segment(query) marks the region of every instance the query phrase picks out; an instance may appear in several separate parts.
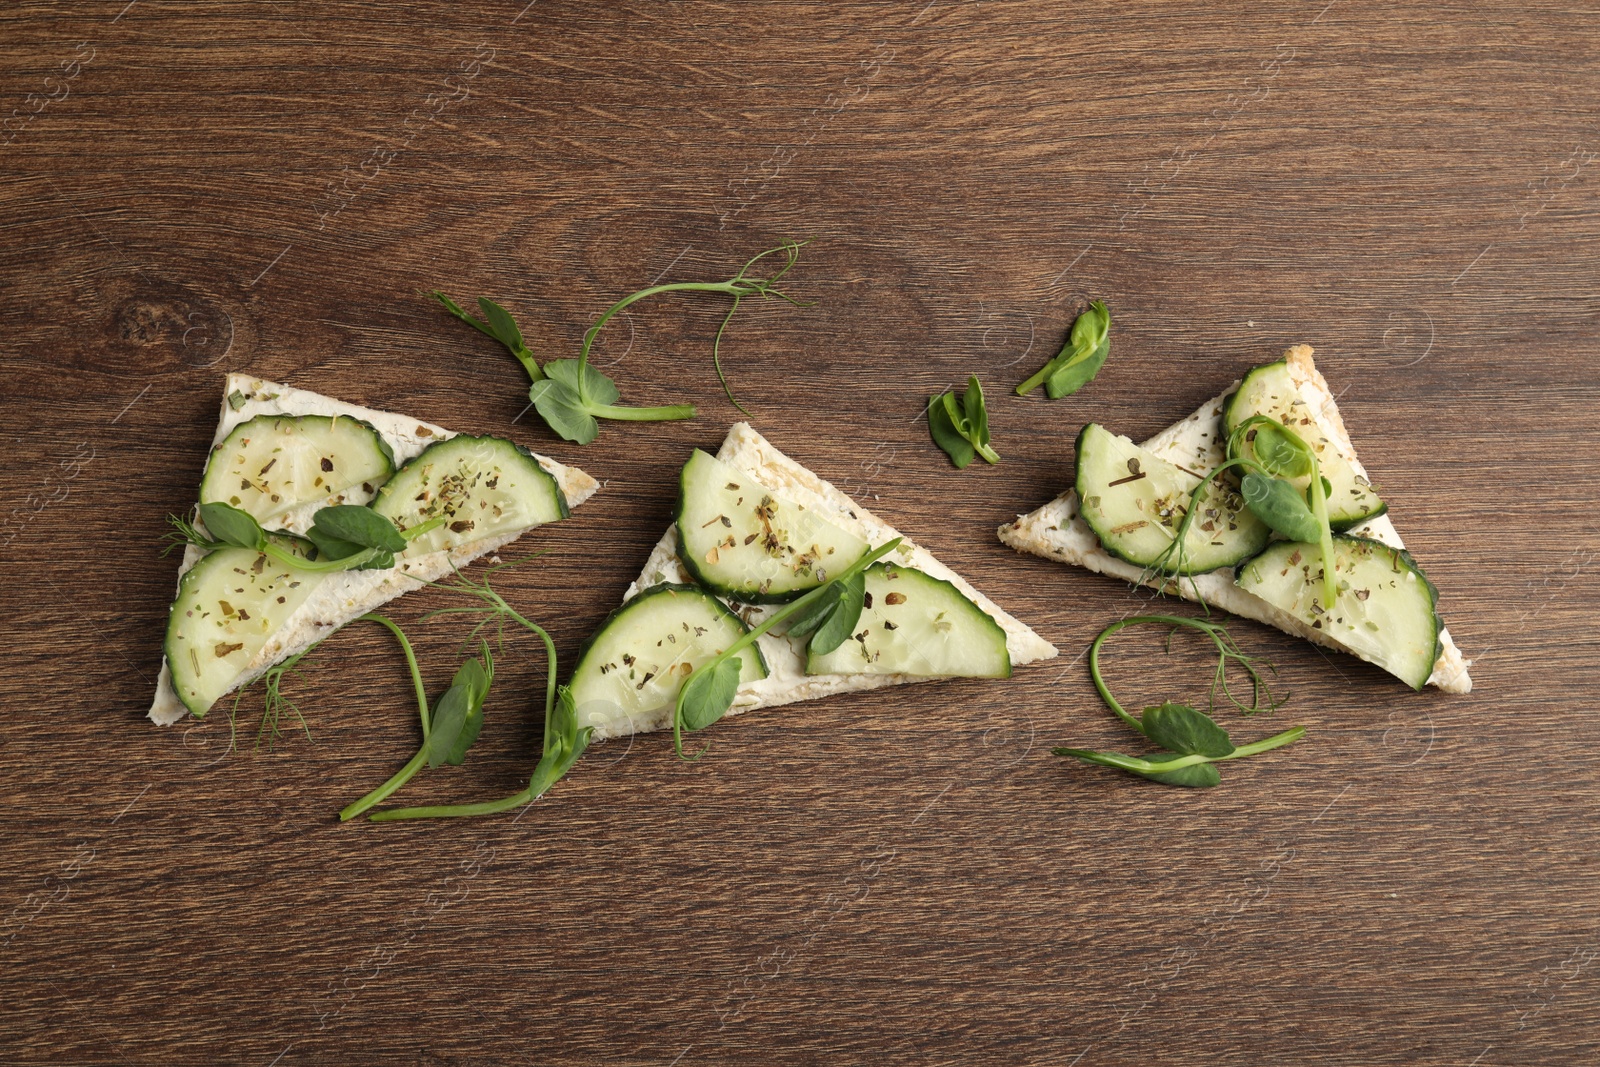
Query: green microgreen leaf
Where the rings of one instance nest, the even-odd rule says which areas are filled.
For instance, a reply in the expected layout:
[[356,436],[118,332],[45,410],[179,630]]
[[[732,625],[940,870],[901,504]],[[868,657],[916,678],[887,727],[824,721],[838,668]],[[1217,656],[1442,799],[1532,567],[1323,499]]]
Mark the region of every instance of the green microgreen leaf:
[[[1258,414],[1242,421],[1229,436],[1228,449],[1232,461],[1255,465],[1267,473],[1306,480],[1312,522],[1307,522],[1301,517],[1274,513],[1274,517],[1293,523],[1298,531],[1309,536],[1297,536],[1292,539],[1317,543],[1322,557],[1323,588],[1322,605],[1324,610],[1333,610],[1337,595],[1331,525],[1328,517],[1327,496],[1331,489],[1330,483],[1322,476],[1315,450],[1292,429],[1267,416]],[[1277,493],[1279,499],[1265,501],[1263,506],[1269,510],[1283,503],[1282,493]],[[1274,522],[1265,515],[1257,515],[1270,525]]]
[[452,686],[466,686],[470,692],[462,728],[444,761],[457,767],[463,763],[467,751],[479,736],[484,722],[484,705],[493,678],[493,659],[487,642],[482,640],[480,651],[481,661],[477,658],[470,658],[463,663],[452,680]]
[[812,654],[826,655],[834,651],[853,635],[864,607],[865,595],[865,572],[857,572],[847,577],[842,577],[831,584],[839,586],[834,608],[816,629],[810,640],[809,649]]
[[502,344],[523,366],[531,381],[539,381],[543,376],[536,359],[525,344],[520,330],[509,313],[497,303],[486,298],[479,298],[479,306],[484,313],[487,321],[477,319],[440,291],[434,290],[431,295],[445,308],[448,313]]
[[737,657],[717,661],[704,671],[697,672],[683,685],[679,698],[683,730],[691,732],[701,730],[721,719],[732,705],[742,672],[742,661]]
[[947,392],[931,399],[928,408],[928,418],[930,433],[936,445],[944,451],[957,469],[965,469],[976,457],[976,449],[963,433],[953,411],[954,405],[952,393]]
[[1060,756],[1076,758],[1088,763],[1119,769],[1161,784],[1202,788],[1212,787],[1220,784],[1221,776],[1214,764],[1203,759],[1193,760],[1171,752],[1158,751],[1142,757],[1130,757],[1122,754],[1065,748],[1054,748],[1051,753]]
[[1288,480],[1250,471],[1241,479],[1241,493],[1249,509],[1270,528],[1291,540],[1314,542],[1321,537],[1321,527],[1306,500],[1303,492]]
[[1235,750],[1227,732],[1208,716],[1186,705],[1168,702],[1144,710],[1140,717],[1143,732],[1156,745],[1181,755],[1202,755],[1220,759]]
[[478,303],[492,336],[512,351],[526,351],[526,346],[521,332],[510,313],[502,306],[486,297],[479,297]]
[[1025,396],[1044,383],[1048,397],[1055,399],[1074,393],[1095,377],[1104,364],[1109,353],[1109,328],[1112,321],[1107,306],[1101,301],[1094,301],[1075,320],[1066,342],[1061,351],[1033,375],[1017,386],[1016,395]]
[[199,504],[198,511],[200,520],[216,542],[226,545],[262,551],[267,544],[265,532],[255,518],[245,511],[224,503]]
[[306,531],[306,536],[316,546],[319,559],[330,560],[341,560],[357,554],[363,551],[364,546],[331,536],[325,531],[314,525]]
[[[478,299],[485,320],[476,319],[440,291],[431,294],[453,315],[506,346],[527,369],[532,386],[528,395],[540,417],[562,438],[582,445],[592,442],[599,432],[598,418],[620,421],[668,421],[692,418],[696,412],[692,405],[635,407],[619,404],[620,391],[611,379],[588,365],[588,355],[599,332],[614,316],[638,301],[664,293],[677,292],[721,293],[732,298],[732,305],[718,326],[713,343],[713,366],[728,400],[745,412],[730,389],[720,358],[720,346],[728,326],[744,297],[779,298],[797,306],[806,306],[777,288],[777,283],[796,263],[802,243],[790,241],[750,258],[733,277],[721,282],[682,282],[654,285],[628,295],[605,310],[585,334],[577,359],[551,361],[541,369],[524,343],[522,332],[506,309],[485,298]],[[766,257],[782,252],[786,262],[768,278],[752,277],[749,272]]]
[[[512,622],[538,635],[544,646],[548,664],[543,742],[540,759],[525,790],[496,800],[468,804],[392,809],[375,813],[369,817],[374,822],[434,818],[454,818],[494,814],[527,804],[541,795],[565,775],[587,747],[594,728],[580,727],[576,706],[569,689],[556,684],[557,661],[554,643],[547,632],[511,607],[486,579],[476,583],[457,573],[457,582],[440,587],[470,595],[482,603],[482,608],[446,608],[429,615],[467,613],[484,615],[477,629],[489,624]],[[478,693],[476,674],[465,664],[454,682]],[[485,645],[482,692],[486,694],[494,670]],[[460,748],[462,735],[472,730],[470,704],[455,745]],[[416,763],[424,757],[420,751]]]
[[843,585],[837,581],[831,581],[825,587],[822,595],[800,612],[791,617],[785,630],[786,636],[797,639],[803,639],[813,633],[823,624],[839,605],[844,593]]
[[1288,478],[1303,478],[1311,473],[1315,453],[1296,435],[1277,422],[1264,416],[1253,416],[1245,426],[1256,461],[1270,474]]
[[519,803],[526,803],[542,795],[566,774],[585,750],[594,730],[592,726],[579,728],[575,701],[568,687],[562,686],[548,726],[545,749],[525,791],[511,798]]
[[[1259,741],[1235,747],[1227,732],[1210,717],[1187,705],[1171,702],[1144,709],[1141,717],[1133,717],[1112,695],[1100,671],[1100,650],[1109,637],[1127,627],[1144,624],[1193,629],[1209,638],[1220,655],[1210,691],[1213,711],[1218,687],[1234,705],[1247,714],[1278,707],[1253,659],[1242,652],[1223,625],[1205,620],[1158,615],[1126,618],[1104,628],[1091,645],[1088,658],[1090,675],[1097,691],[1108,708],[1129,727],[1163,749],[1142,758],[1073,748],[1052,749],[1058,755],[1123,770],[1162,784],[1192,787],[1211,787],[1220,783],[1220,775],[1211,763],[1251,756],[1293,743],[1305,735],[1304,727],[1295,727]],[[1252,702],[1247,707],[1231,693],[1227,679],[1227,667],[1235,661],[1244,667],[1252,683]]]
[[[683,756],[682,735],[687,725],[685,699],[686,694],[720,695],[721,688],[717,683],[697,682],[698,677],[726,673],[727,668],[719,666],[732,660],[771,630],[796,618],[809,618],[817,609],[817,603],[835,597],[838,601],[819,627],[828,625],[839,611],[846,610],[843,600],[850,595],[853,580],[864,573],[868,567],[900,546],[903,538],[896,537],[862,556],[837,576],[834,581],[814,589],[778,609],[764,621],[741,636],[726,648],[694,670],[679,688],[673,714],[674,748],[680,758],[698,758]],[[696,716],[696,721],[703,717],[703,708],[712,705],[708,700]],[[727,699],[730,705],[734,694],[730,692]],[[813,649],[818,636],[813,634]],[[840,590],[830,589],[836,583]],[[859,620],[859,608],[854,617]],[[725,713],[727,704],[720,709]]]
[[1176,752],[1158,751],[1145,756],[1143,760],[1152,765],[1149,769],[1135,772],[1141,776],[1161,784],[1194,788],[1211,788],[1221,784],[1221,774],[1213,762],[1203,762],[1161,771],[1157,768],[1177,762],[1183,757]]
[[444,763],[453,750],[465,724],[473,693],[471,686],[466,684],[456,684],[451,686],[434,706],[430,717],[431,733],[424,746],[427,766],[432,770]]
[[598,422],[581,396],[571,388],[556,381],[548,379],[534,383],[530,389],[529,397],[538,413],[558,436],[581,445],[591,443],[598,434]]
[[317,531],[329,544],[340,543],[392,553],[403,552],[408,542],[392,521],[369,507],[354,505],[334,505],[319,509],[314,516],[312,530],[307,534],[321,547]]
[[949,457],[956,469],[964,469],[978,455],[991,464],[999,463],[1000,456],[989,446],[990,439],[984,394],[978,376],[969,376],[968,388],[960,397],[952,390],[931,398],[927,409],[930,433],[934,441]]

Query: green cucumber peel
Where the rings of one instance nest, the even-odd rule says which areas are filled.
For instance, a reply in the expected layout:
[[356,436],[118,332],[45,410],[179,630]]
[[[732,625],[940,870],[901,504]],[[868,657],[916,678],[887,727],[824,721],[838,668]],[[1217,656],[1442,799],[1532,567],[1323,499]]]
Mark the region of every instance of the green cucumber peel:
[[[1211,713],[1215,714],[1218,690],[1234,707],[1247,714],[1276,709],[1282,703],[1273,699],[1264,676],[1253,657],[1243,652],[1223,625],[1205,620],[1176,616],[1154,615],[1125,618],[1103,629],[1091,645],[1088,659],[1091,678],[1104,704],[1129,727],[1159,747],[1157,752],[1140,756],[1072,748],[1055,748],[1053,754],[1118,769],[1163,784],[1205,789],[1220,784],[1221,776],[1214,764],[1268,752],[1299,740],[1306,732],[1304,727],[1296,727],[1248,744],[1235,746],[1226,730],[1212,716],[1185,704],[1170,701],[1144,709],[1140,716],[1131,715],[1111,693],[1100,670],[1100,652],[1105,642],[1115,633],[1130,626],[1149,624],[1170,627],[1168,639],[1181,628],[1194,629],[1209,638],[1219,654],[1209,696]],[[1244,668],[1252,686],[1250,704],[1244,703],[1230,691],[1227,669],[1231,662]]]
[[979,455],[992,465],[1001,461],[998,453],[991,447],[985,399],[979,378],[974,375],[969,377],[967,390],[958,398],[954,390],[949,390],[930,399],[927,409],[928,424],[933,440],[948,456],[956,469],[964,469]]
[[[866,554],[826,584],[789,603],[691,673],[679,689],[674,705],[673,726],[674,750],[680,759],[697,759],[705,750],[693,756],[684,756],[682,733],[702,729],[721,719],[731,706],[737,689],[742,664],[737,655],[775,627],[794,618],[808,623],[813,648],[825,651],[815,643],[827,633],[826,641],[842,631],[833,648],[847,638],[858,622],[864,601],[864,573],[870,566],[900,546],[903,538],[897,537]],[[829,604],[824,614],[818,609],[821,604]]]

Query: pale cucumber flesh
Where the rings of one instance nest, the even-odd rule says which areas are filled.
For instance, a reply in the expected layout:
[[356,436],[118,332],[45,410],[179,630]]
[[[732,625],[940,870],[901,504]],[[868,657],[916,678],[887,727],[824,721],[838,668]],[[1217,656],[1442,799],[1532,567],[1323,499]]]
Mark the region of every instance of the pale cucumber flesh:
[[[586,644],[569,683],[581,726],[594,726],[608,733],[629,733],[658,724],[663,713],[670,710],[686,677],[749,632],[745,623],[708,592],[690,585],[662,584],[646,589],[612,613]],[[753,645],[737,654],[741,662],[741,682],[755,681],[767,676],[767,666],[758,648]]]
[[[1256,368],[1247,374],[1224,408],[1222,419],[1224,436],[1252,415],[1266,415],[1283,424],[1303,439],[1315,452],[1322,475],[1331,485],[1327,500],[1330,525],[1336,530],[1342,530],[1383,513],[1387,507],[1365,477],[1357,473],[1330,438],[1323,434],[1310,407],[1312,402],[1298,389],[1285,362],[1280,361]],[[1307,477],[1298,480],[1303,489],[1309,482]]]
[[199,503],[225,503],[245,511],[269,528],[293,508],[319,500],[326,505],[367,503],[394,472],[394,456],[372,425],[350,417],[261,415],[239,424],[210,452],[199,493]]
[[229,689],[273,635],[317,587],[326,576],[294,569],[249,549],[227,548],[208,553],[183,575],[178,595],[171,608],[165,642],[165,653],[175,691],[189,711],[201,716]]
[[1078,438],[1075,488],[1079,498],[1080,515],[1110,553],[1141,567],[1154,567],[1160,558],[1162,573],[1192,575],[1232,566],[1264,548],[1271,530],[1249,510],[1228,473],[1211,481],[1186,536],[1182,557],[1175,551],[1163,556],[1174,540],[1190,505],[1191,493],[1206,472],[1190,472],[1093,423],[1086,425]]
[[380,490],[371,507],[394,522],[403,531],[440,516],[445,523],[413,539],[402,558],[413,557],[566,518],[570,512],[560,486],[532,454],[504,438],[460,435],[434,444],[405,464]]
[[1407,552],[1365,538],[1337,535],[1333,539],[1337,595],[1330,611],[1322,602],[1324,594],[1322,551],[1316,543],[1276,542],[1240,568],[1235,581],[1242,589],[1291,614],[1352,653],[1387,670],[1418,690],[1426,684],[1439,654],[1442,624],[1436,610],[1436,591]]
[[832,523],[813,510],[769,490],[738,468],[697,449],[682,469],[677,523],[680,559],[698,582],[723,595],[746,602],[780,602],[790,600],[825,583],[829,577],[845,570],[869,551],[868,542]]
[[921,677],[1010,677],[1011,665],[1005,632],[998,623],[949,582],[908,567],[877,562],[865,572],[866,602],[853,636],[829,654],[808,656],[807,674],[900,674]]

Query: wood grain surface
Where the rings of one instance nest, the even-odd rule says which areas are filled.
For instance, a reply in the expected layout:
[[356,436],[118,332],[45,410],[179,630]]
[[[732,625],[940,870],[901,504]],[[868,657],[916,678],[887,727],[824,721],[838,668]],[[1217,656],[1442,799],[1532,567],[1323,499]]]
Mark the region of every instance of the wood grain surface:
[[[1491,1065],[1600,1063],[1600,979],[1595,474],[1600,427],[1600,25],[1592,6],[1380,3],[579,3],[563,0],[18,3],[0,14],[0,393],[3,397],[0,798],[0,1061],[9,1064],[1364,1064]],[[683,764],[659,734],[596,747],[548,797],[517,815],[452,824],[338,825],[333,816],[414,752],[414,717],[399,656],[376,627],[340,632],[290,687],[311,731],[255,749],[256,697],[241,708],[236,752],[226,714],[164,730],[145,721],[176,564],[156,554],[165,516],[192,503],[226,370],[240,370],[465,430],[509,434],[606,482],[579,514],[520,543],[546,555],[502,580],[508,598],[553,630],[564,661],[619,598],[670,519],[677,466],[737,418],[710,373],[718,300],[674,297],[638,307],[604,335],[594,358],[635,403],[697,402],[692,423],[615,426],[580,450],[529,418],[518,365],[420,295],[494,296],[517,313],[542,357],[570,355],[606,303],[655,279],[716,279],[783,238],[810,238],[791,288],[815,307],[751,304],[728,330],[723,358],[758,430],[926,545],[1064,652],[1006,682],[947,682],[805,703],[717,725],[707,758]],[[1149,435],[1294,342],[1314,345],[1356,441],[1475,669],[1472,695],[1414,694],[1377,670],[1240,621],[1238,640],[1277,662],[1290,705],[1239,734],[1308,725],[1296,747],[1226,768],[1220,790],[1169,790],[1050,757],[1050,745],[1134,746],[1096,700],[1080,657],[1099,628],[1145,603],[1126,584],[1010,552],[992,531],[1065,487],[1083,422]],[[521,787],[536,758],[542,659],[520,638],[507,652],[476,758],[413,783],[413,800],[493,798]],[[917,417],[925,397],[972,374],[989,384],[999,466],[952,471]],[[1070,400],[1017,399],[1008,390],[1054,352],[1091,296],[1114,308],[1112,358],[1099,379]],[[1113,680],[1132,702],[1202,694],[1206,665],[1192,646],[1165,660],[1153,634],[1117,648]],[[463,628],[441,619],[415,629],[431,686],[445,685]],[[430,591],[394,605],[403,622],[450,601]]]

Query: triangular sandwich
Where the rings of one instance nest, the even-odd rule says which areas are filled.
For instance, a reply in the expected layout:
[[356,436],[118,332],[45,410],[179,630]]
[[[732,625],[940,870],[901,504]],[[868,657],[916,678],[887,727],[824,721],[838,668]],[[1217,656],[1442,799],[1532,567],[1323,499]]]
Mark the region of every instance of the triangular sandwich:
[[537,456],[501,437],[461,435],[421,420],[348,404],[319,394],[235,373],[228,376],[218,427],[202,481],[199,504],[221,503],[246,512],[271,534],[275,551],[313,558],[318,550],[305,538],[319,509],[333,505],[368,505],[402,531],[432,522],[383,568],[308,572],[248,548],[185,549],[177,597],[168,619],[163,662],[149,718],[164,726],[207,711],[216,701],[367,612],[512,541],[536,525],[563,518],[598,489],[596,481],[580,470]]
[[[670,727],[678,690],[691,672],[779,610],[900,535],[840,490],[786,456],[745,423],[734,424],[716,457],[697,450],[682,470],[678,520],[660,541],[619,607],[584,647],[570,683],[581,726],[593,726],[595,740]],[[819,655],[814,636],[783,632],[785,623],[758,638],[759,655],[741,655],[742,673],[729,714],[863,689],[952,677],[1008,677],[1013,666],[1056,657],[1056,649],[924,550],[908,541],[865,570],[860,619],[838,647]]]
[[[999,540],[1018,550],[1074,564],[1205,603],[1372,662],[1420,690],[1427,683],[1449,692],[1470,692],[1467,662],[1438,617],[1435,590],[1410,556],[1356,455],[1328,385],[1313,363],[1310,346],[1288,348],[1282,361],[1259,367],[1197,412],[1140,445],[1091,423],[1078,438],[1075,486],[1044,506],[998,529]],[[1314,452],[1327,490],[1323,495],[1335,562],[1331,582],[1325,572],[1320,540],[1297,541],[1275,531],[1295,520],[1281,513],[1306,509],[1311,479],[1306,475],[1271,527],[1257,516],[1283,502],[1262,491],[1247,503],[1248,491],[1273,488],[1264,477],[1245,487],[1225,473],[1212,483],[1182,543],[1183,553],[1172,552],[1195,485],[1227,459],[1228,440],[1246,435],[1257,458],[1282,445],[1266,418],[1288,428]]]

